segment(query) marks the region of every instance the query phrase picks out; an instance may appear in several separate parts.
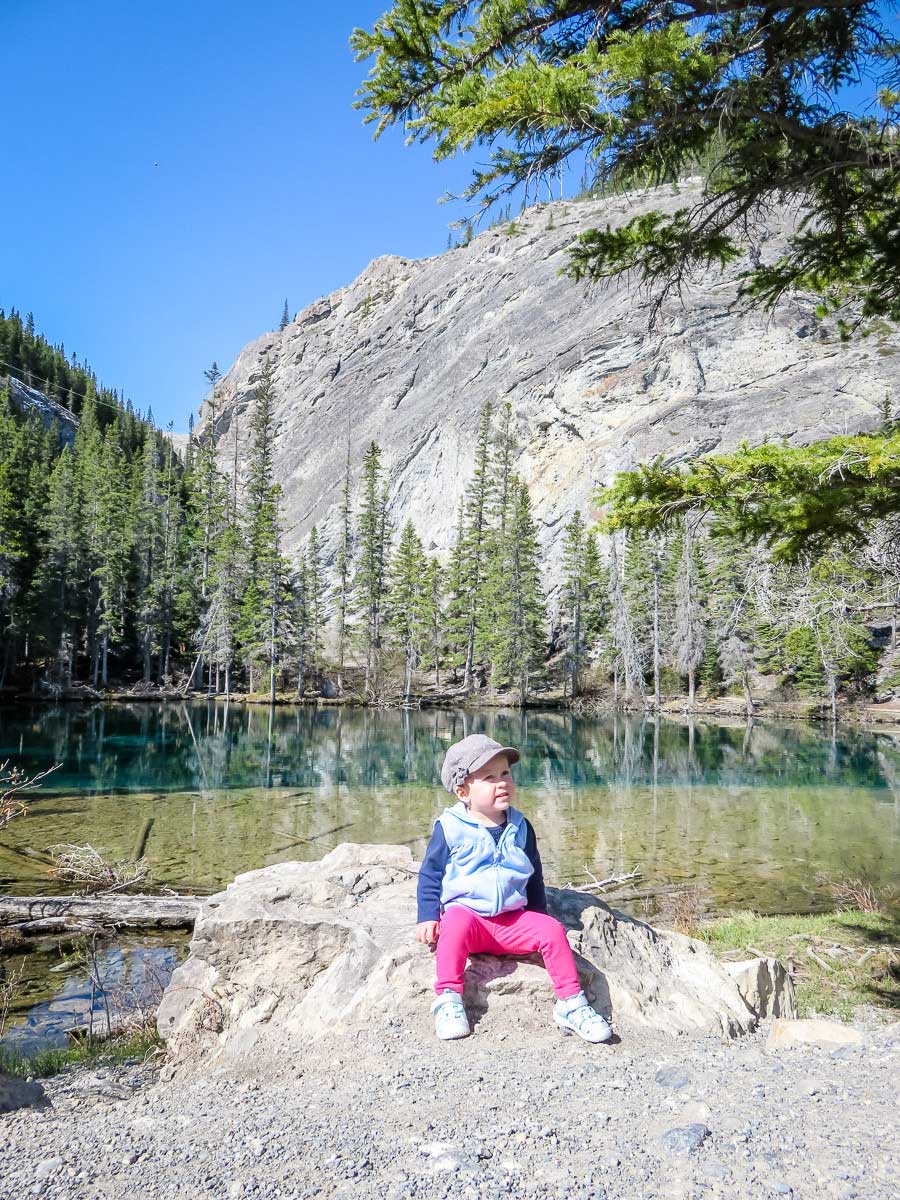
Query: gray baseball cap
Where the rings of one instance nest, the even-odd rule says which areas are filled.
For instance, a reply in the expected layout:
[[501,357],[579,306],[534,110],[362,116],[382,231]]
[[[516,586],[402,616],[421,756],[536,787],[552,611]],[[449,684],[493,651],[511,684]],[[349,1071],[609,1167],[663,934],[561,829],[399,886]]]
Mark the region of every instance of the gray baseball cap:
[[450,746],[446,753],[441,772],[441,780],[446,790],[452,794],[455,788],[462,785],[468,775],[476,771],[497,755],[505,754],[510,764],[520,761],[519,751],[514,748],[505,746],[483,734],[473,734]]

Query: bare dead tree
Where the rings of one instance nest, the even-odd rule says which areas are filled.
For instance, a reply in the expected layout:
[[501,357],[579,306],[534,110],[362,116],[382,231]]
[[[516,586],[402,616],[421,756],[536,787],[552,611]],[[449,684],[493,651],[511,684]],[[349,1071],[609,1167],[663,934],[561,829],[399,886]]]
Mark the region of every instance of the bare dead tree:
[[17,817],[26,815],[28,808],[27,802],[23,799],[23,794],[38,787],[45,778],[60,768],[62,764],[57,764],[32,776],[26,775],[20,768],[9,765],[9,759],[0,764],[0,818],[0,831],[8,825]]

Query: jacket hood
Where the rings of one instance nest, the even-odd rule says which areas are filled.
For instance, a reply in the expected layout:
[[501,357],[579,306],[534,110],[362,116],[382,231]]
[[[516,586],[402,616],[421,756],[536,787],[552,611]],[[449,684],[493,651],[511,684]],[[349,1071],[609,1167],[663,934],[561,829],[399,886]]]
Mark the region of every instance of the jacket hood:
[[[445,810],[445,815],[449,814],[457,818],[466,825],[477,827],[483,827],[480,822],[474,819],[469,813],[465,805],[460,801]],[[511,806],[507,811],[507,822],[515,824],[518,824],[521,819],[521,815],[518,810]]]

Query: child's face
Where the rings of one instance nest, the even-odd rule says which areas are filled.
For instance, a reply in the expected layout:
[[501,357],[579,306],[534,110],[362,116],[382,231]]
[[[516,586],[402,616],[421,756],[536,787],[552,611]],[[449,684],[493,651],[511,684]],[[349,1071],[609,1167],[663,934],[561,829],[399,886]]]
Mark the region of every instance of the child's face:
[[467,777],[464,784],[457,789],[457,795],[467,806],[470,814],[477,819],[483,818],[495,824],[502,823],[515,795],[515,785],[506,756],[500,753]]

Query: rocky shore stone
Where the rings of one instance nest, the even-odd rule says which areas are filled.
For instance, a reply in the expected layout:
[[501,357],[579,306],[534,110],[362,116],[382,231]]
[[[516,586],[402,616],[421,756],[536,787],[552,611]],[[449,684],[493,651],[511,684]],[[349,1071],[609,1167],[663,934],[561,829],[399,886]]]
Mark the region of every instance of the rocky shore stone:
[[686,1156],[695,1153],[710,1134],[710,1130],[705,1124],[693,1123],[685,1126],[671,1128],[661,1136],[660,1141],[665,1150],[675,1155]]
[[863,1044],[863,1036],[858,1029],[838,1022],[817,1018],[800,1020],[778,1019],[774,1022],[766,1044],[767,1050],[779,1050],[801,1045],[817,1045],[832,1049],[838,1047]]
[[[434,955],[413,940],[417,865],[407,847],[343,844],[317,862],[285,863],[244,874],[201,907],[187,961],[174,973],[157,1015],[160,1034],[168,1042],[175,1067],[179,1060],[289,1053],[294,1041],[363,1026],[384,1028],[386,1035],[400,1036],[411,1027],[431,1037],[429,1006],[434,980]],[[547,893],[550,912],[566,926],[585,991],[595,1006],[617,1025],[644,1025],[675,1034],[737,1036],[752,1030],[758,1022],[728,974],[703,944],[673,932],[658,931],[585,893],[550,888]],[[540,959],[473,956],[466,973],[465,1001],[476,1028],[482,1020],[499,1035],[510,1029],[547,1027],[554,995]]]
[[36,1081],[28,1081],[0,1072],[0,1114],[12,1112],[25,1107],[47,1107],[50,1103],[41,1084]]
[[783,964],[773,958],[756,958],[751,960],[738,962],[727,962],[723,964],[749,1007],[759,1020],[770,1017],[795,1018],[797,1014],[795,992],[792,979]]

